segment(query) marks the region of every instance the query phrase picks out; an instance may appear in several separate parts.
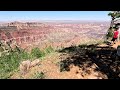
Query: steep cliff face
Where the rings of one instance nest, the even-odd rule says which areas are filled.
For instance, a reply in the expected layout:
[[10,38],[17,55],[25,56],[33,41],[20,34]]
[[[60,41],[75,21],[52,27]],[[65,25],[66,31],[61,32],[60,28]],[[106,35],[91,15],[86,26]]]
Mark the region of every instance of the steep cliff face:
[[12,22],[3,24],[0,25],[0,29],[4,30],[2,29],[6,30],[10,30],[15,29],[15,30],[26,29],[37,28],[45,26],[43,23],[32,22],[28,22],[22,23],[24,22],[20,22],[14,21],[16,22]]

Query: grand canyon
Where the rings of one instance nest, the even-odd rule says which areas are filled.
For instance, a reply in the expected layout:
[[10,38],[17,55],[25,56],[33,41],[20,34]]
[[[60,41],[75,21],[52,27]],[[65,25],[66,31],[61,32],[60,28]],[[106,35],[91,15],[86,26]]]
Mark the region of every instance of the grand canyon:
[[[16,45],[25,50],[22,51],[20,48],[19,52],[15,50],[11,51],[11,50],[6,54],[1,55],[0,60],[1,58],[0,65],[0,78],[21,79],[102,79],[115,78],[119,78],[120,73],[116,73],[120,70],[117,66],[114,66],[120,63],[114,64],[117,60],[113,60],[116,58],[114,53],[116,49],[106,45],[104,42],[106,33],[107,33],[110,23],[111,22],[107,22],[89,21],[75,21],[69,20],[71,21],[48,21],[30,22],[26,22],[16,21],[12,22],[0,23],[0,41],[5,43],[10,42],[11,42],[11,46],[13,49],[15,44]],[[97,43],[102,41],[102,44]],[[52,46],[49,48],[47,47]],[[45,54],[42,53],[45,52]]]
[[7,41],[5,42],[12,40],[10,41],[15,41],[17,44],[23,48],[34,45],[38,45],[42,48],[48,46],[46,45],[50,45],[56,48],[62,47],[66,47],[74,44],[74,45],[78,44],[77,45],[87,41],[88,40],[100,40],[104,39],[104,37],[109,27],[109,22],[85,21],[61,21],[37,22],[22,22],[14,21],[16,22],[2,23],[0,25],[0,40]]

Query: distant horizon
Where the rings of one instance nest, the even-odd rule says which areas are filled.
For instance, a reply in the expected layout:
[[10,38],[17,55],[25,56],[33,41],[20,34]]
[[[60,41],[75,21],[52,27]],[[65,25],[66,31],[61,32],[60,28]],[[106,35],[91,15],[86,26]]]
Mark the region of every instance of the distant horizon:
[[111,21],[107,21],[101,20],[102,21],[98,20],[12,20],[8,21],[0,21],[0,23],[4,23],[17,22],[73,22],[71,21],[76,22],[109,22]]
[[64,21],[62,20],[66,21],[70,21],[70,20],[74,21],[78,20],[78,21],[82,20],[80,21],[110,21],[111,19],[110,15],[109,17],[108,14],[111,11],[0,11],[0,22],[5,22],[20,21]]

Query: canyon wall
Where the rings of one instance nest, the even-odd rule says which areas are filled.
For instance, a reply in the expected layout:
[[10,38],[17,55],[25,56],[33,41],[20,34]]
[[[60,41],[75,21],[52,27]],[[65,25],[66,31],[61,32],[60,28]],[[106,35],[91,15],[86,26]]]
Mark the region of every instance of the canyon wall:
[[80,42],[84,42],[86,40],[91,38],[94,39],[99,39],[103,38],[108,28],[109,24],[97,23],[87,23],[81,24],[77,23],[77,24],[72,23],[72,24],[50,23],[44,23],[28,22],[24,23],[18,22],[13,22],[9,23],[0,25],[0,40],[7,42],[10,41],[15,41],[17,45],[22,46],[20,47],[26,48],[27,46],[34,45],[38,45],[42,48],[43,47],[47,47],[45,46],[50,45],[56,47],[62,47],[69,46],[73,44],[79,44]]

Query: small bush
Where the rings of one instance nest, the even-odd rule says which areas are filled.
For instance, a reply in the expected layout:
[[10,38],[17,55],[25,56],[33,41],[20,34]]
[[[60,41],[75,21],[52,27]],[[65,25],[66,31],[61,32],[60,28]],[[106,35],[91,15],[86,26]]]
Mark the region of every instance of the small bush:
[[[11,50],[7,50],[7,52],[3,52],[1,53],[0,51],[0,79],[5,79],[10,78],[11,73],[15,71],[14,70],[18,69],[19,65],[20,62],[24,60],[32,59],[44,57],[45,56],[45,52],[44,51],[40,51],[39,47],[38,49],[37,47],[32,49],[31,52],[32,53],[27,52],[21,48],[17,47],[13,49],[12,48],[12,52]],[[48,53],[49,53],[53,51],[53,48],[52,47],[48,47],[48,48],[44,50]],[[44,74],[40,73],[37,73],[36,76],[36,78],[44,77],[42,75]],[[0,48],[1,51],[3,51],[3,48]]]
[[35,79],[44,79],[45,78],[45,74],[42,72],[37,72],[37,74],[36,72],[32,78]]
[[31,51],[31,54],[33,58],[36,57],[34,58],[39,58],[45,56],[45,53],[41,51],[40,50],[40,49],[36,47],[35,49],[34,47]]
[[0,78],[5,78],[8,74],[9,76],[9,73],[16,69],[18,68],[16,67],[18,67],[20,62],[20,58],[18,54],[16,52],[12,52],[8,55],[2,56],[0,59],[0,75],[1,73]]
[[9,76],[9,73],[15,70],[19,67],[19,64],[22,60],[30,58],[29,57],[29,53],[28,53],[25,51],[21,49],[22,50],[17,50],[16,47],[13,51],[9,51],[5,53],[2,54],[0,58],[0,78],[9,78],[10,74]]
[[23,51],[20,55],[22,59],[30,59],[31,58],[29,53],[24,51],[24,53]]
[[45,49],[46,54],[49,53],[50,53],[55,50],[50,46],[49,47]]
[[106,35],[107,40],[108,39],[112,37],[113,37],[113,30],[111,29],[110,28],[107,34]]

